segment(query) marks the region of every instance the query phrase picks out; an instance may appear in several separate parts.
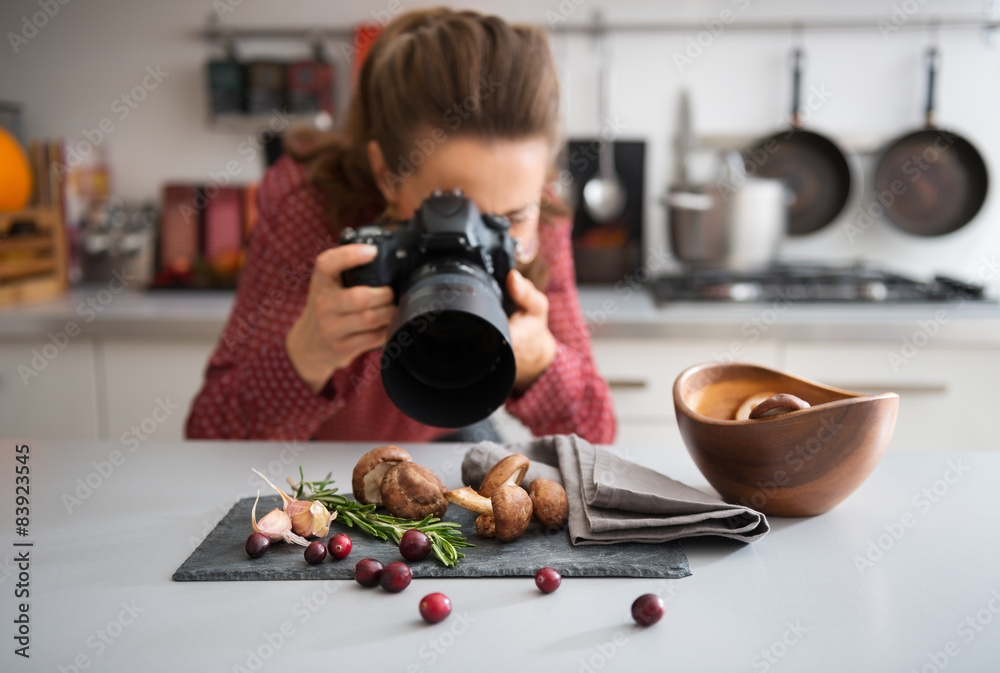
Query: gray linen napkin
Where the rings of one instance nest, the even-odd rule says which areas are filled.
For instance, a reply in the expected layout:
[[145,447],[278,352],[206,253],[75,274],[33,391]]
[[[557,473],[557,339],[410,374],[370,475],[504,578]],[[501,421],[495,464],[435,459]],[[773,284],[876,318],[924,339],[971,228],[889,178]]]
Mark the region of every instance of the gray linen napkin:
[[503,445],[490,442],[479,443],[468,450],[462,464],[462,475],[464,483],[477,487],[491,467],[502,458],[513,453],[522,453],[532,461],[523,483],[527,486],[536,476],[562,482],[570,503],[569,532],[573,545],[637,542],[656,543],[694,536],[720,536],[750,543],[768,534],[769,526],[763,514],[749,508],[724,502],[655,471],[619,457],[606,448],[594,446],[574,435],[557,435],[519,443]]

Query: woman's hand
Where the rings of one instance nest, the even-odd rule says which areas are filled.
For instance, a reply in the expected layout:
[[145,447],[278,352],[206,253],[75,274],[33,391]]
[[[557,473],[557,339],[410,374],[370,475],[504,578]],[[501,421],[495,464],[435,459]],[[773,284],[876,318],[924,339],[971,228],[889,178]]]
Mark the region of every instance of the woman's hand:
[[341,283],[341,273],[345,270],[370,262],[376,254],[376,247],[362,244],[349,244],[326,250],[317,257],[305,307],[286,337],[286,347],[290,360],[300,376],[314,392],[319,392],[334,372],[345,367],[361,354],[384,345],[388,337],[387,327],[395,311],[392,288],[361,286],[346,288]]
[[557,348],[556,340],[549,330],[547,318],[549,305],[548,298],[518,271],[512,270],[507,279],[508,290],[515,303],[521,308],[509,317],[509,323],[511,341],[516,363],[515,393],[523,393],[536,381],[554,360]]

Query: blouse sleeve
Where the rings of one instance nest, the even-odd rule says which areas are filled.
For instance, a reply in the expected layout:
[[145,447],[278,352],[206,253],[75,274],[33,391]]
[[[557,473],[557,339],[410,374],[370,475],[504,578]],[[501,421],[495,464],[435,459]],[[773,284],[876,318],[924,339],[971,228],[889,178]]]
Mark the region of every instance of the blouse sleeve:
[[260,191],[260,217],[255,226],[232,313],[206,369],[204,384],[194,401],[187,420],[186,431],[187,438],[234,439],[307,439],[344,404],[331,387],[316,395],[298,375],[286,351],[285,336],[303,308],[316,254],[334,244],[322,225],[321,205],[309,194],[298,168],[287,158],[266,175]]
[[541,376],[524,394],[512,396],[507,405],[507,410],[528,426],[535,436],[574,433],[594,443],[611,444],[615,439],[616,421],[608,385],[597,371],[593,358],[590,338],[579,303],[570,240],[571,223],[564,219],[542,227],[542,247],[551,271],[551,279],[545,291],[549,301],[548,327],[557,341],[557,352],[554,360]]

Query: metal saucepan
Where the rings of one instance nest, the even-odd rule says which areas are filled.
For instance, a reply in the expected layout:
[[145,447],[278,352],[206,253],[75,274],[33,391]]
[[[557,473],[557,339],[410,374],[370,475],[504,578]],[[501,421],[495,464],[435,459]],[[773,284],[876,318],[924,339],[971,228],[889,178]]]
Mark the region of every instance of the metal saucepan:
[[893,141],[880,158],[874,180],[875,196],[883,207],[886,217],[904,231],[921,236],[936,236],[950,233],[964,226],[975,216],[985,201],[988,189],[988,172],[982,156],[972,143],[959,135],[936,127],[934,118],[935,88],[938,54],[934,47],[927,50],[928,85],[924,128],[911,132]]
[[845,152],[834,142],[825,136],[802,128],[800,111],[802,60],[802,49],[793,51],[793,87],[791,125],[787,130],[765,137],[743,153],[748,175],[782,179],[790,193],[787,229],[788,235],[801,235],[815,232],[833,221],[844,209],[850,196],[852,183],[852,171]]

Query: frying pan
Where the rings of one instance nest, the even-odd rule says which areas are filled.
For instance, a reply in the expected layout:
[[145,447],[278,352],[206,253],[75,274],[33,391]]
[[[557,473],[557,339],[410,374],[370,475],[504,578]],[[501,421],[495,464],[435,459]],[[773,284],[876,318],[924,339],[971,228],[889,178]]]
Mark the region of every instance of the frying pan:
[[938,236],[953,232],[969,222],[984,203],[988,188],[988,172],[981,154],[969,141],[957,134],[936,127],[934,119],[935,83],[938,60],[938,51],[934,47],[927,49],[928,86],[925,113],[925,127],[897,138],[881,156],[874,178],[875,195],[884,208],[885,216],[902,230],[920,236]]
[[802,128],[800,109],[802,61],[802,49],[794,49],[793,54],[793,87],[791,125],[787,130],[766,137],[744,152],[747,174],[783,180],[790,193],[791,198],[788,207],[787,233],[794,236],[815,232],[833,221],[846,206],[851,192],[852,172],[847,157],[838,145],[825,136]]

